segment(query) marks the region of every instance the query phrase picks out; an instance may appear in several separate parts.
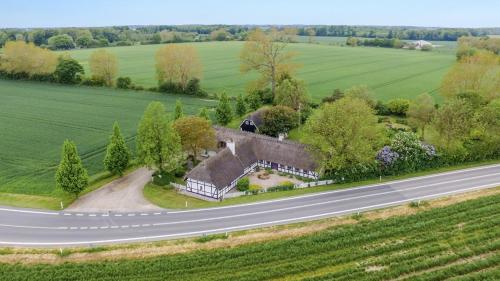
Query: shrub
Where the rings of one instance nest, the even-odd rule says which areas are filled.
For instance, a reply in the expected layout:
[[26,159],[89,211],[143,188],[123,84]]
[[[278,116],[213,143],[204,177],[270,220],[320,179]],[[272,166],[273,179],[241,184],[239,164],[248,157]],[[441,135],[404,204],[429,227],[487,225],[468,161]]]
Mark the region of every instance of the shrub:
[[397,98],[399,99],[394,99],[389,101],[387,104],[387,108],[390,114],[392,114],[402,116],[406,116],[410,103],[408,99],[403,99]]
[[103,79],[99,77],[97,77],[93,76],[89,78],[85,78],[81,81],[81,85],[90,86],[97,86],[102,87],[106,85],[106,81]]
[[374,108],[376,112],[377,115],[388,115],[390,114],[389,109],[388,109],[386,104],[381,101],[377,101],[377,102]]
[[249,178],[245,177],[244,177],[237,182],[236,186],[239,191],[246,191],[248,190],[250,185],[249,182]]
[[129,89],[133,87],[132,81],[130,77],[118,77],[116,83],[116,87],[122,89]]
[[257,184],[253,184],[249,186],[249,188],[248,192],[249,192],[254,195],[258,194],[262,189],[262,186],[261,186]]
[[159,93],[160,92],[169,93],[179,93],[183,90],[182,89],[179,83],[175,83],[170,81],[166,81],[166,82],[161,83],[158,88]]
[[169,81],[164,82],[159,85],[158,90],[160,92],[178,94],[192,95],[195,96],[204,97],[208,96],[208,93],[202,89],[201,90],[200,81],[198,78],[194,78],[189,80],[185,88],[182,87],[181,83],[180,83]]
[[270,192],[282,191],[293,190],[295,187],[294,183],[287,181],[285,182],[283,182],[276,186],[268,188],[267,191]]
[[184,176],[186,172],[186,168],[182,166],[174,170],[174,176],[178,178],[180,178]]
[[266,109],[262,112],[262,116],[263,124],[260,128],[260,131],[264,134],[271,136],[276,137],[281,133],[287,133],[291,130],[299,125],[298,118],[299,116],[297,112],[292,109],[292,108],[280,105],[279,105]]
[[175,176],[169,173],[156,171],[153,175],[153,184],[160,186],[166,186],[175,181]]

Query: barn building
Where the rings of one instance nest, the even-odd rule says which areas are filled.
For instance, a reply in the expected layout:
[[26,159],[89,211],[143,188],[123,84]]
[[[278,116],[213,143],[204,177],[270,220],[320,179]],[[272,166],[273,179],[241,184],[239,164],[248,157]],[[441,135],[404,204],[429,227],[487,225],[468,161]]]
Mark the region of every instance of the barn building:
[[223,198],[224,194],[236,186],[237,181],[254,170],[258,166],[264,168],[270,168],[282,172],[309,178],[313,179],[317,179],[318,175],[315,171],[318,166],[303,144],[252,133],[217,127],[216,134],[220,150],[216,155],[206,159],[189,172],[186,176],[186,190],[190,192],[217,199]]
[[260,109],[247,116],[242,122],[240,125],[240,130],[243,131],[248,132],[255,133],[259,132],[259,128],[263,123],[262,114],[264,109]]

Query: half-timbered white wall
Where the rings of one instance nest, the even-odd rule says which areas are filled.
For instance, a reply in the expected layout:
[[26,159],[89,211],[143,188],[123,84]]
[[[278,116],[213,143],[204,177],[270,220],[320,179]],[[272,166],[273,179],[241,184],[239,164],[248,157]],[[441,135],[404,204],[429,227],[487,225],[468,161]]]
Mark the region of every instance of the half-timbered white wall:
[[[243,177],[254,170],[258,166],[264,168],[271,168],[272,162],[264,160],[258,160],[258,162],[253,164],[249,166],[244,168],[244,173],[234,180],[227,186],[221,189],[219,189],[212,184],[188,178],[187,180],[186,189],[188,191],[206,196],[219,199],[226,193],[235,187],[238,181]],[[282,172],[299,176],[307,178],[316,179],[318,178],[318,174],[316,172],[295,168],[295,167],[277,164],[279,172]]]

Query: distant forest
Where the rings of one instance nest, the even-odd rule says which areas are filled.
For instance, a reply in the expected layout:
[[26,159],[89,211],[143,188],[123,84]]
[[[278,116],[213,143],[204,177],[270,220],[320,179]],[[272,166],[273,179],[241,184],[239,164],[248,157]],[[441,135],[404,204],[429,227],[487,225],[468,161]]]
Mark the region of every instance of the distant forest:
[[454,41],[463,36],[483,36],[500,34],[500,27],[490,28],[441,28],[419,27],[389,26],[361,26],[327,25],[295,26],[291,25],[283,26],[231,25],[154,25],[149,26],[124,26],[75,28],[14,28],[0,29],[0,47],[10,40],[21,40],[52,49],[62,49],[85,48],[112,46],[124,46],[138,44],[150,44],[206,41],[245,40],[249,30],[259,27],[263,29],[273,28],[295,30],[298,36],[308,36],[355,37],[414,40]]

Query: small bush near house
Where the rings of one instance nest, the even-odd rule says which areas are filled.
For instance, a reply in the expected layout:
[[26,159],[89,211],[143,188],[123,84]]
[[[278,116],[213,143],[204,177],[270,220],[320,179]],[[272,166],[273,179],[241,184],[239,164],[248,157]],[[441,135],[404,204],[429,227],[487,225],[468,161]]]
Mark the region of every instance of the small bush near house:
[[175,181],[175,179],[174,175],[167,173],[161,173],[158,171],[153,174],[153,184],[154,184],[158,186],[166,186]]
[[250,185],[249,180],[249,178],[245,177],[238,181],[236,186],[239,191],[245,191],[249,190]]
[[262,188],[263,187],[257,184],[253,184],[251,185],[250,185],[248,190],[251,194],[255,195],[259,193],[261,190]]
[[271,187],[267,189],[268,192],[283,191],[289,190],[293,190],[295,185],[292,182],[286,181],[277,186]]

